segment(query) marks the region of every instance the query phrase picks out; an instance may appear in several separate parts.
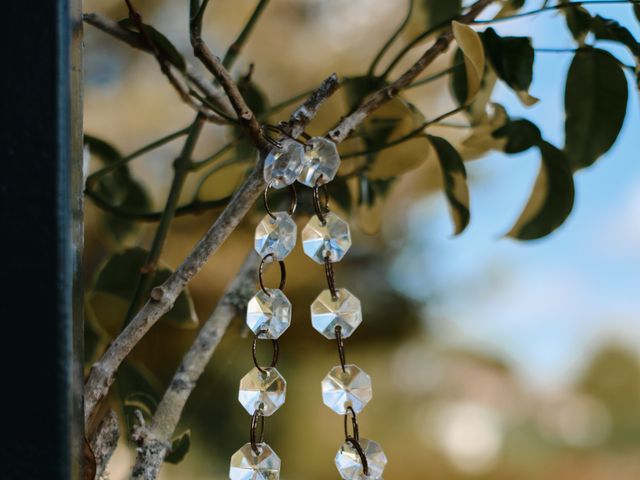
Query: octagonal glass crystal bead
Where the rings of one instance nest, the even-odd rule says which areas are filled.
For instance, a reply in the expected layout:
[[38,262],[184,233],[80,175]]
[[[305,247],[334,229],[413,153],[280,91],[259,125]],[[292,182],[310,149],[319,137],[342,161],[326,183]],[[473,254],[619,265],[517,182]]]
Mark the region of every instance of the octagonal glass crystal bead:
[[263,339],[278,339],[286,329],[290,326],[291,318],[291,311],[292,307],[290,302],[281,290],[277,289],[267,289],[267,292],[261,290],[248,302],[246,319],[246,323],[253,333]]
[[303,145],[295,141],[288,139],[281,140],[282,148],[275,148],[271,150],[265,159],[264,166],[264,178],[268,185],[278,190],[294,183],[302,171],[305,160],[305,149]]
[[298,177],[298,181],[310,187],[314,187],[321,175],[322,177],[321,183],[327,183],[334,179],[340,165],[340,159],[335,142],[323,137],[314,137],[306,143],[302,170]]
[[345,365],[345,370],[340,366],[335,366],[321,382],[322,392],[322,396],[324,404],[336,413],[343,415],[348,412],[348,407],[352,408],[356,414],[362,411],[372,398],[372,385],[370,376],[358,367],[354,365]]
[[334,212],[330,212],[325,215],[325,221],[324,225],[316,215],[312,217],[302,231],[302,240],[304,253],[318,263],[323,264],[327,255],[332,263],[338,262],[341,260],[352,245],[349,224],[333,213]]
[[250,415],[253,415],[257,410],[261,410],[263,416],[270,416],[280,407],[284,404],[286,395],[286,381],[275,367],[262,368],[266,373],[261,372],[255,367],[241,379],[238,400]]
[[332,298],[331,291],[327,289],[322,292],[311,305],[311,316],[312,326],[325,337],[329,339],[336,339],[335,329],[339,325],[341,329],[341,334],[343,338],[349,338],[362,321],[361,304],[358,298],[353,295],[347,289],[341,288],[337,290],[337,299]]
[[364,438],[359,440],[361,446],[367,460],[368,474],[365,475],[360,455],[350,442],[346,442],[342,445],[335,458],[335,463],[340,475],[342,479],[349,480],[382,480],[382,475],[387,463],[387,457],[378,443]]
[[292,251],[296,244],[297,228],[296,224],[287,212],[274,212],[274,218],[267,214],[257,226],[255,234],[255,249],[262,258],[272,253],[276,260],[283,260]]
[[261,443],[257,444],[258,453],[254,452],[250,443],[247,443],[231,457],[229,476],[230,480],[279,480],[280,474],[281,460],[269,446],[265,443]]

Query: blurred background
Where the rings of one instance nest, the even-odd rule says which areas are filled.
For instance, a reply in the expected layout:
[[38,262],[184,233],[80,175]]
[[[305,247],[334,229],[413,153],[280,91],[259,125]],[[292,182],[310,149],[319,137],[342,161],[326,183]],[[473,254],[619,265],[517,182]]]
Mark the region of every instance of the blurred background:
[[[354,247],[336,269],[337,281],[361,299],[365,322],[347,344],[348,361],[357,364],[373,377],[374,398],[359,417],[362,435],[380,442],[389,458],[385,479],[636,480],[640,471],[640,168],[638,161],[639,102],[633,91],[623,132],[613,149],[593,167],[576,174],[576,206],[561,229],[537,242],[518,242],[503,237],[526,202],[540,162],[534,151],[514,156],[493,152],[467,164],[471,195],[471,224],[463,234],[455,238],[436,166],[426,163],[395,181],[383,202],[350,211]],[[253,78],[271,105],[313,87],[334,71],[343,76],[362,74],[384,41],[406,14],[405,0],[274,0],[265,11],[233,72],[240,77],[255,63]],[[267,421],[266,439],[283,460],[283,479],[317,480],[338,477],[332,460],[343,439],[342,420],[321,403],[320,381],[338,361],[334,344],[312,330],[307,307],[325,285],[323,269],[297,250],[287,260],[289,276],[286,293],[293,303],[294,323],[282,338],[279,369],[288,381],[287,404]],[[85,26],[85,132],[107,140],[126,153],[189,124],[194,117],[160,74],[154,59]],[[236,398],[239,379],[251,368],[250,341],[238,318],[223,340],[187,406],[179,431],[192,429],[192,448],[181,464],[164,466],[161,479],[227,479],[229,457],[247,441],[250,420]],[[537,53],[532,94],[542,99],[534,108],[523,108],[511,91],[498,85],[493,98],[514,115],[535,121],[549,141],[562,146],[564,81],[571,54]],[[257,207],[192,283],[191,293],[200,323],[205,320],[252,245],[254,228],[263,213]],[[197,331],[159,323],[134,352],[131,364],[161,393]],[[148,224],[117,242],[105,230],[104,214],[86,200],[85,274],[88,285],[110,253],[129,246],[148,247],[154,228]],[[216,54],[222,54],[246,21],[256,2],[247,0],[215,0],[205,18],[205,37]],[[574,46],[561,15],[553,12],[494,25],[500,35],[531,35],[537,48],[570,48]],[[178,140],[131,163],[132,173],[149,193],[154,208],[161,209],[171,179],[171,163],[181,148]],[[188,58],[187,1],[136,0],[146,20],[168,36]],[[175,268],[220,212],[213,211],[175,220],[162,261]],[[247,167],[227,170],[208,183],[196,175],[185,188],[184,200],[221,198],[235,189]],[[448,81],[443,79],[405,94],[429,119],[452,108]],[[324,133],[344,111],[344,97],[338,92],[308,130],[312,133]],[[628,5],[598,5],[588,9],[619,22],[637,35],[640,31]],[[100,324],[88,317],[88,362],[102,347],[94,331],[117,333],[119,317],[113,314]],[[126,479],[135,453],[124,438],[109,467],[111,480]],[[211,125],[206,127],[196,155],[205,158],[230,138],[227,130]],[[116,0],[85,0],[85,12],[101,12],[116,20],[127,16],[123,2]],[[396,47],[423,29],[416,19]],[[436,73],[452,63],[447,54],[428,70]],[[307,222],[304,208],[295,216],[300,229]],[[633,63],[627,51],[610,46],[619,57]],[[406,59],[405,66],[425,49],[424,45]],[[287,119],[287,109],[273,119]],[[433,130],[448,135],[445,126]]]

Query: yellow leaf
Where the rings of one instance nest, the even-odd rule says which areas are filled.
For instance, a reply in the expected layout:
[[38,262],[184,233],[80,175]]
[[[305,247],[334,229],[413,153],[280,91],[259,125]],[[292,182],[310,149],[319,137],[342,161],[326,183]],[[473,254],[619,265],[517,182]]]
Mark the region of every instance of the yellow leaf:
[[569,162],[564,153],[552,145],[543,141],[539,146],[542,158],[541,167],[527,204],[512,229],[506,235],[521,240],[530,240],[540,238],[550,233],[562,224],[572,210],[574,199],[574,184]]
[[245,177],[248,169],[248,164],[245,162],[232,162],[218,165],[214,167],[205,174],[197,190],[197,199],[203,201],[213,201],[222,199],[231,195],[239,186]]
[[464,159],[472,159],[480,157],[490,150],[502,150],[507,142],[507,138],[495,138],[492,133],[505,124],[509,120],[505,108],[498,104],[492,104],[493,110],[492,115],[486,115],[484,121],[473,127],[471,135],[462,141],[460,152]]
[[518,97],[522,103],[526,106],[532,106],[539,102],[538,98],[531,95],[526,91],[522,90],[516,92]]
[[367,177],[372,180],[385,179],[392,178],[407,172],[413,170],[423,164],[434,152],[430,142],[424,137],[418,137],[379,152],[376,159],[367,171]]
[[452,28],[454,36],[464,56],[467,81],[467,103],[474,98],[480,89],[485,68],[485,54],[482,40],[476,31],[467,25],[454,21],[452,21]]

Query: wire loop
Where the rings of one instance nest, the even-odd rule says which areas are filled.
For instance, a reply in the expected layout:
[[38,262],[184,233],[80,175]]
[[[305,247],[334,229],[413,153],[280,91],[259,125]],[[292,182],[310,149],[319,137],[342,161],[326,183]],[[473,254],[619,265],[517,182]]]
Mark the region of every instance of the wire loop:
[[333,268],[333,264],[330,259],[330,254],[328,251],[324,259],[325,273],[327,281],[328,287],[330,291],[333,301],[336,301],[338,298],[338,294],[336,285],[335,280],[335,273]]
[[[271,294],[265,286],[263,277],[265,264],[272,262],[267,262],[268,258],[269,259],[275,260],[276,256],[272,253],[268,253],[262,260],[259,267],[258,273],[259,283],[262,290],[266,295],[271,296]],[[281,260],[277,260],[280,268],[280,281],[278,289],[283,291],[286,283],[286,268],[285,263]]]
[[[326,225],[326,214],[329,213],[329,196],[327,187],[326,183],[322,182],[323,176],[324,175],[320,175],[316,181],[313,190],[313,199],[314,209],[316,214],[322,225]],[[320,188],[322,190],[324,198],[324,202],[321,202]]]
[[[268,374],[268,371],[259,364],[257,357],[257,345],[258,341],[262,335],[268,332],[265,330],[260,330],[255,336],[252,345],[252,357],[255,367],[263,374]],[[272,360],[268,368],[272,368],[276,366],[278,362],[279,356],[279,343],[277,339],[271,339],[272,346],[273,352],[272,356]]]
[[366,477],[369,474],[368,461],[365,454],[363,449],[358,440],[352,437],[348,437],[345,442],[351,444],[358,454],[360,458],[362,465],[363,469],[363,473]]
[[[340,361],[341,367],[344,373],[346,371],[346,357],[344,345],[344,339],[342,335],[342,326],[336,325],[334,330]],[[355,412],[354,415],[355,417]]]
[[[288,215],[293,215],[297,207],[298,198],[297,197],[297,192],[295,188],[294,184],[289,185],[289,189],[291,197],[289,209],[287,211]],[[273,180],[267,185],[264,191],[263,195],[263,199],[264,207],[267,213],[271,218],[275,220],[277,219],[275,215],[268,205],[268,193],[270,188],[272,188]]]
[[[260,455],[261,451],[258,445],[263,443],[264,437],[264,416],[261,408],[257,408],[254,412],[251,419],[250,438],[251,447],[253,451],[256,455]],[[256,435],[258,427],[258,420],[260,423],[260,435],[258,436]]]
[[[359,427],[357,421],[357,417],[355,412],[351,405],[347,407],[347,412],[344,417],[344,422],[345,440],[352,438],[359,442],[359,438],[360,440],[359,433]],[[353,435],[349,435],[348,420],[350,416],[351,420]]]

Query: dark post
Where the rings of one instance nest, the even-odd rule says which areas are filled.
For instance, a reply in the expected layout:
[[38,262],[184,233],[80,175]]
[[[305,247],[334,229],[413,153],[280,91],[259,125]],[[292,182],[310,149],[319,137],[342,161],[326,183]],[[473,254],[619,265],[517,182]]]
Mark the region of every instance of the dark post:
[[2,100],[0,134],[0,241],[2,289],[0,295],[2,381],[0,390],[3,401],[0,425],[0,476],[4,479],[79,479],[80,472],[82,428],[81,421],[81,353],[82,349],[81,298],[79,287],[79,263],[82,250],[81,33],[80,0],[45,0],[38,2],[5,2],[2,7],[3,19],[2,38],[3,66],[0,80]]

